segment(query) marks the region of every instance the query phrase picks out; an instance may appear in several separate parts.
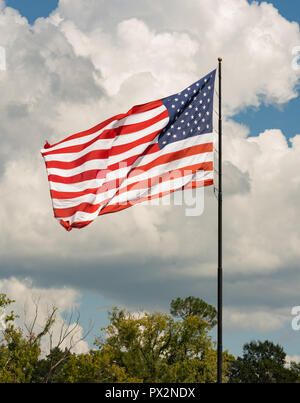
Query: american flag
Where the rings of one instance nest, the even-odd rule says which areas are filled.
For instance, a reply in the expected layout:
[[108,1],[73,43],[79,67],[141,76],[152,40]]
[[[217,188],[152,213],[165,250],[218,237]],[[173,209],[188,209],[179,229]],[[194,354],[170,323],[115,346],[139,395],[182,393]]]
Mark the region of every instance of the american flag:
[[47,142],[41,152],[45,161],[54,211],[54,215],[68,232],[73,228],[81,228],[89,224],[99,215],[116,212],[134,205],[167,195],[174,191],[205,186],[213,184],[213,100],[216,69],[177,94],[141,105],[134,106],[127,113],[114,116],[90,129],[70,136],[52,146]]

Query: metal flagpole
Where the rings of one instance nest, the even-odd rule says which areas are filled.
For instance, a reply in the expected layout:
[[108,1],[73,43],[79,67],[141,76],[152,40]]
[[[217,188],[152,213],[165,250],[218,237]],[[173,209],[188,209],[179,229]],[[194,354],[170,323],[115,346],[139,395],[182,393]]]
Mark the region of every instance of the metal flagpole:
[[218,132],[218,199],[218,306],[217,313],[218,311],[217,350],[217,382],[222,384],[222,366],[223,362],[222,331],[222,311],[223,307],[222,298],[223,281],[222,264],[222,112],[221,108],[222,106],[221,77],[221,73],[222,59],[220,56],[218,59],[219,64],[218,67],[219,89],[218,88],[219,96],[219,109]]

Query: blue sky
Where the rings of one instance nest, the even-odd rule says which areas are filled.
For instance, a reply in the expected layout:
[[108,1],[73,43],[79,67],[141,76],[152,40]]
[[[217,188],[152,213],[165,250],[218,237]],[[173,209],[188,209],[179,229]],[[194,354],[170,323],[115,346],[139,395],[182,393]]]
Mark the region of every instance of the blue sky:
[[56,8],[58,4],[58,0],[45,0],[41,1],[31,0],[6,0],[7,6],[17,9],[20,13],[28,19],[29,23],[33,24],[35,20],[40,17],[46,17]]
[[[257,108],[250,106],[241,111],[232,118],[237,122],[246,125],[250,131],[250,136],[256,136],[266,130],[275,129],[280,129],[288,139],[300,133],[299,122],[300,99],[298,97],[280,106],[262,104]],[[267,332],[263,331],[237,330],[224,330],[224,347],[234,354],[239,354],[242,349],[242,345],[252,339],[270,339],[283,345],[288,354],[293,355],[300,355],[299,346],[299,341],[300,335],[287,326],[285,328]],[[107,312],[113,305],[117,305],[119,302],[112,293],[99,292],[95,289],[82,287],[81,291],[83,295],[81,301],[80,310],[82,314],[83,325],[87,326],[89,319],[95,320],[95,328],[89,338],[89,342],[91,343],[95,334],[97,333],[97,329],[107,324]],[[33,24],[38,17],[46,17],[57,7],[58,1],[46,0],[41,1],[29,0],[6,0],[7,6],[14,8],[27,18],[30,24]],[[289,21],[297,21],[300,25],[300,3],[293,0],[286,1],[281,0],[275,1],[267,1],[276,7],[281,15]],[[271,279],[272,284],[278,284],[282,279],[277,272],[273,277],[260,277],[261,281],[268,283]],[[230,294],[228,285],[231,279],[225,281],[224,288],[224,303],[232,298]],[[215,296],[213,291],[208,302],[213,303]],[[293,299],[295,305],[300,305],[300,300]],[[291,43],[290,46],[299,46],[300,43]],[[295,277],[291,276],[291,283],[295,282]],[[36,274],[36,277],[42,277],[42,274]],[[143,301],[141,300],[140,306],[143,307]],[[200,289],[205,291],[205,285]],[[149,269],[145,263],[145,270]],[[67,274],[63,277],[67,281]],[[279,70],[282,66],[276,66]],[[264,74],[269,75],[268,70]],[[58,281],[57,286],[62,285]],[[142,268],[144,263],[141,259]],[[117,110],[115,113],[121,112]],[[118,270],[114,272],[118,274]],[[120,278],[122,274],[120,271]]]

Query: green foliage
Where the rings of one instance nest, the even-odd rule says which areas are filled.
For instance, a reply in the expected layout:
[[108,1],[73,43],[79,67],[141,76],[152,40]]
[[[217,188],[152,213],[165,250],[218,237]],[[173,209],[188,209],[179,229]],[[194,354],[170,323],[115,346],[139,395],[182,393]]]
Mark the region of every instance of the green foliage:
[[[134,315],[116,308],[109,314],[110,325],[104,329],[106,337],[98,340],[96,344],[100,349],[109,348],[115,363],[120,367],[131,377],[137,377],[143,382],[216,382],[216,354],[211,339],[208,335],[210,328],[207,322],[199,316],[189,315],[176,322],[172,316],[160,313]],[[226,370],[230,356],[224,352],[224,369]]]
[[[45,361],[40,359],[41,351],[40,346],[42,338],[49,332],[55,321],[56,308],[54,308],[39,332],[34,334],[33,329],[37,315],[30,329],[28,329],[28,334],[24,336],[24,331],[15,325],[14,321],[18,316],[12,311],[5,316],[5,328],[2,332],[0,343],[0,383],[24,383],[46,381],[40,373]],[[15,301],[10,299],[4,294],[0,294],[0,308],[5,309]]]
[[[7,297],[6,294],[2,293],[0,293],[0,310],[6,310],[6,308],[14,302],[16,301]],[[5,323],[13,322],[18,316],[12,311],[8,314],[6,314],[4,319]]]
[[[13,322],[17,316],[12,310],[10,313],[5,316],[6,327],[1,338],[0,353],[0,383],[23,383],[30,382],[33,370],[40,354],[39,344],[32,338],[24,338],[21,329],[15,327]],[[0,307],[4,309],[14,302],[12,299],[7,298],[5,294],[0,294]]]
[[230,368],[229,382],[236,383],[286,383],[295,382],[299,381],[300,367],[297,363],[292,363],[290,369],[286,365],[286,355],[283,349],[280,345],[276,345],[269,341],[259,342],[252,341],[252,342],[245,344],[243,348],[243,356],[234,360]]
[[125,368],[121,367],[114,362],[113,355],[110,349],[105,346],[105,347],[100,350],[92,350],[85,354],[71,354],[59,374],[56,374],[53,380],[54,382],[67,383],[117,383],[115,382],[134,383],[141,382],[139,378],[135,377],[130,377],[126,372]]
[[[216,309],[199,298],[189,297],[185,299],[178,298],[171,302],[171,315],[159,312],[134,314],[116,307],[109,314],[109,325],[102,329],[104,335],[96,339],[95,348],[84,354],[71,353],[71,346],[62,350],[61,346],[65,345],[66,337],[72,335],[72,331],[76,330],[76,325],[66,329],[61,328],[61,338],[56,346],[52,346],[48,356],[41,356],[41,344],[45,337],[51,337],[51,330],[55,322],[56,307],[54,308],[39,331],[35,335],[34,328],[38,314],[38,305],[36,305],[36,315],[26,335],[22,329],[15,325],[16,314],[12,311],[5,316],[5,327],[0,338],[0,383],[132,383],[145,382],[188,383],[216,382],[217,355],[215,345],[209,332],[216,323]],[[276,345],[269,341],[262,342],[258,341],[244,345],[243,356],[236,359],[226,351],[223,355],[223,382],[250,383],[300,382],[300,365],[293,362],[287,368],[286,355],[281,346]],[[5,294],[0,294],[0,308],[7,310],[14,301],[9,299]],[[73,322],[71,317],[68,324]]]
[[34,383],[49,383],[56,382],[57,378],[59,378],[66,362],[70,359],[71,355],[70,350],[69,352],[66,348],[63,352],[60,348],[56,347],[55,346],[45,358],[39,359],[35,366],[31,381]]
[[191,315],[198,315],[204,320],[213,328],[217,323],[217,310],[213,306],[208,304],[200,298],[190,296],[184,299],[178,298],[171,301],[170,308],[170,312],[174,317],[178,317],[183,319]]

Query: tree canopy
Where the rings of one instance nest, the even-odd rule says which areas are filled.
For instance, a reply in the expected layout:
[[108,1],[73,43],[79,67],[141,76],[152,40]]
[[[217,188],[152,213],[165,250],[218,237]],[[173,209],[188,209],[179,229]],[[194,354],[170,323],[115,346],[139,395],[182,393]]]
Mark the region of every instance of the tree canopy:
[[191,296],[184,299],[180,298],[171,301],[170,308],[171,313],[174,317],[178,317],[183,319],[191,315],[198,315],[204,320],[213,328],[217,323],[217,310],[213,306],[208,304],[202,299]]
[[[184,299],[178,298],[170,302],[170,314],[159,312],[150,313],[146,312],[134,313],[115,307],[108,313],[109,323],[96,339],[93,347],[87,353],[77,354],[72,350],[75,344],[71,342],[66,346],[66,337],[76,330],[78,318],[72,326],[62,327],[59,339],[56,344],[52,344],[52,329],[56,319],[57,308],[53,308],[41,327],[36,331],[36,322],[38,315],[38,305],[36,305],[36,314],[31,324],[22,328],[16,325],[16,315],[12,310],[4,316],[5,327],[0,333],[0,383],[115,383],[157,382],[176,383],[209,383],[216,382],[217,374],[217,352],[210,331],[216,323],[216,309],[199,298],[188,297]],[[224,382],[242,383],[299,382],[300,364],[292,363],[286,366],[286,355],[282,347],[269,341],[261,342],[245,343],[242,357],[235,358],[225,350],[223,354],[223,366]],[[14,301],[10,299],[4,294],[0,294],[0,308],[7,310]],[[46,355],[41,353],[41,343],[46,337],[50,339],[50,349]]]
[[251,341],[250,343],[246,343],[243,348],[243,356],[236,359],[232,362],[230,369],[229,382],[236,383],[287,383],[300,381],[300,365],[292,362],[289,368],[287,365],[286,360],[286,354],[281,346],[270,341],[267,340],[263,342],[259,341]]

